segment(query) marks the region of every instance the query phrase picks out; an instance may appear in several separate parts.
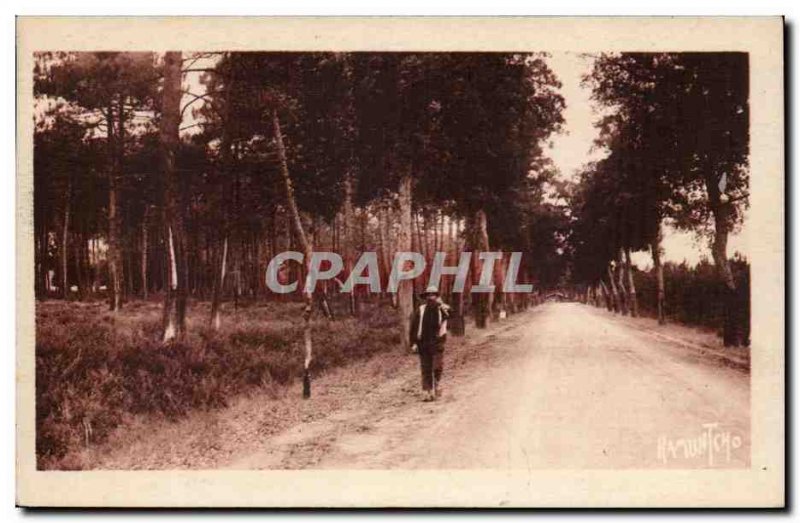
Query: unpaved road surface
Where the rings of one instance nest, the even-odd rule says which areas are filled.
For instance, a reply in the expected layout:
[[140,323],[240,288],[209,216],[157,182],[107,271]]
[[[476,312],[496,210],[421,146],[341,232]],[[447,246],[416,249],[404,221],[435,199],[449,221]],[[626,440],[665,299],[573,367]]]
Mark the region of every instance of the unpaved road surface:
[[[575,303],[550,303],[514,317],[467,341],[451,340],[445,358],[444,396],[434,404],[419,401],[416,360],[408,361],[369,391],[360,390],[352,401],[316,420],[304,422],[234,452],[219,466],[237,469],[290,468],[409,468],[432,469],[475,468],[514,469],[555,468],[677,468],[750,466],[750,381],[748,372],[669,332],[669,327],[642,328],[641,320],[616,317],[606,311]],[[333,386],[349,387],[333,378],[314,387],[324,396]]]
[[263,391],[235,399],[227,408],[195,413],[180,421],[155,423],[146,420],[126,426],[112,443],[85,451],[82,468],[132,470],[216,469],[415,468],[421,469],[652,468],[749,467],[750,443],[750,383],[746,353],[723,350],[713,334],[675,325],[659,326],[651,319],[621,317],[603,310],[575,303],[548,303],[489,326],[486,330],[469,329],[467,337],[449,339],[445,355],[444,396],[434,403],[420,402],[418,357],[406,354],[385,352],[315,377],[311,400],[300,399],[300,383],[282,391]]

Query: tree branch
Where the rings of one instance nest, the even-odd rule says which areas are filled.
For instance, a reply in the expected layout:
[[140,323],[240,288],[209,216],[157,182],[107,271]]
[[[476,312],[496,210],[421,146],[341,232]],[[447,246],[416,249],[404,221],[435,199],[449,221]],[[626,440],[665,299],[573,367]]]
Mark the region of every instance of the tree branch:
[[730,204],[731,203],[744,199],[749,197],[749,193],[744,193],[742,194],[737,196],[729,199],[726,203]]
[[197,123],[183,127],[180,128],[179,131],[182,131],[193,128],[194,127],[206,125],[208,125],[204,122],[197,122]]
[[[186,57],[181,61],[184,62],[191,61],[187,67],[187,68],[191,68],[199,59],[209,58],[213,56],[222,54],[222,52],[206,52],[204,53],[198,53],[193,56]],[[182,71],[186,73],[186,70]]]
[[183,70],[183,73],[196,72],[200,72],[217,73],[218,71],[214,68],[190,68]]
[[192,93],[188,91],[183,92],[192,96],[192,100],[185,104],[180,113],[180,117],[183,118],[184,113],[186,109],[194,103],[201,99],[203,99],[213,93],[207,93],[199,95]]

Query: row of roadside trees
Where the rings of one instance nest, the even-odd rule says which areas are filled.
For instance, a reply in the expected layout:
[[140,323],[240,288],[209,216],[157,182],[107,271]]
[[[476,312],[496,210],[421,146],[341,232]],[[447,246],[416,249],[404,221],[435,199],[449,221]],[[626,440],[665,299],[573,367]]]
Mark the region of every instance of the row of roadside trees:
[[574,279],[585,284],[587,294],[606,301],[610,309],[637,314],[638,306],[630,253],[649,250],[653,261],[658,321],[665,322],[662,233],[665,224],[708,237],[723,301],[723,338],[726,346],[743,344],[745,339],[741,291],[737,286],[727,250],[728,236],[740,226],[748,203],[749,170],[748,165],[749,128],[748,81],[748,56],[743,53],[623,53],[597,56],[592,71],[583,79],[600,110],[598,145],[608,153],[603,159],[586,165],[572,195],[572,239]]

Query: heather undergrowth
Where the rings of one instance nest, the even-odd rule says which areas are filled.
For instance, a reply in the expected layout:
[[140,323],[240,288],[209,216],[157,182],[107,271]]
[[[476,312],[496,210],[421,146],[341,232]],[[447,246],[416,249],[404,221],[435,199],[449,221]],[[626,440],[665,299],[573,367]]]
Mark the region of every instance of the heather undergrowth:
[[[294,302],[272,302],[252,304],[229,311],[219,333],[207,328],[208,304],[193,304],[188,320],[190,333],[184,341],[165,345],[160,342],[160,304],[155,302],[132,302],[116,315],[107,311],[104,304],[51,301],[36,304],[36,442],[39,468],[68,468],[61,460],[70,450],[103,442],[131,416],[177,419],[194,410],[225,407],[232,397],[258,388],[276,391],[291,384],[302,373],[302,304]],[[396,349],[399,342],[395,311],[388,307],[365,304],[358,318],[316,319],[313,326],[315,357],[311,370],[315,374],[385,351]]]

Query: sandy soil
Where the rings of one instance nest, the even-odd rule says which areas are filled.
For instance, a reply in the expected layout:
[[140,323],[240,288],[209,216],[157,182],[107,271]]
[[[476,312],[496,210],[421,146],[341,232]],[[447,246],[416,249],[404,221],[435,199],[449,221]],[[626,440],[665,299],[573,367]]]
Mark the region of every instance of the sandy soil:
[[259,395],[242,398],[225,410],[195,414],[182,422],[133,427],[122,437],[84,457],[94,468],[151,469],[442,468],[648,468],[742,467],[750,465],[750,381],[745,354],[724,352],[707,334],[683,327],[660,326],[648,319],[619,318],[603,310],[575,303],[551,303],[492,325],[487,331],[471,330],[467,338],[451,339],[446,350],[444,396],[434,403],[420,402],[417,356],[397,354],[379,356],[316,378],[312,400],[301,401],[298,386],[278,397]]

